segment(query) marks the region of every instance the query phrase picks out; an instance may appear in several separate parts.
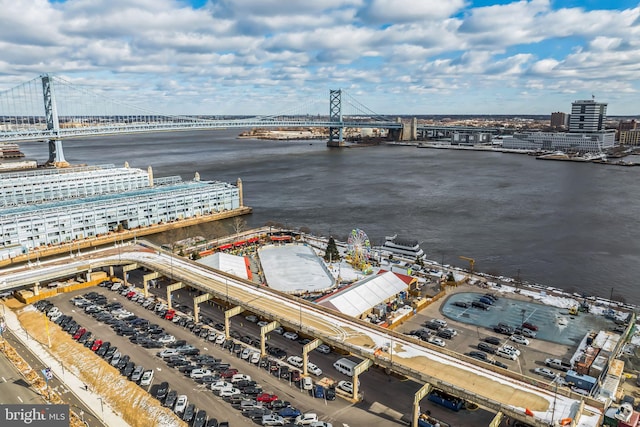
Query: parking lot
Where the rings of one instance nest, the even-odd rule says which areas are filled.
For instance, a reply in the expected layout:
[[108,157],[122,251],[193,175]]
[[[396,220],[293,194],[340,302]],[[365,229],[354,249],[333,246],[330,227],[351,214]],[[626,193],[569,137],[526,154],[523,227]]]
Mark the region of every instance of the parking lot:
[[[115,346],[132,361],[146,369],[154,369],[154,379],[149,391],[154,395],[159,384],[166,381],[170,389],[188,396],[189,403],[193,403],[195,407],[205,409],[210,417],[216,417],[219,421],[228,420],[234,425],[247,426],[257,424],[227,402],[212,393],[210,388],[196,382],[178,370],[170,367],[155,354],[162,349],[146,348],[131,343],[130,337],[116,334],[109,325],[99,321],[71,303],[71,298],[93,291],[106,296],[108,303],[120,303],[123,310],[129,311],[135,315],[147,319],[178,339],[183,339],[198,349],[200,353],[212,356],[248,375],[262,387],[262,391],[277,395],[279,400],[292,402],[302,413],[312,411],[318,414],[320,419],[332,422],[339,427],[343,424],[380,423],[379,414],[369,411],[373,403],[366,400],[356,405],[339,397],[333,401],[313,397],[288,377],[284,378],[271,374],[267,370],[240,358],[220,345],[195,335],[190,330],[171,321],[163,319],[117,292],[110,291],[105,288],[96,288],[57,296],[50,300],[65,314],[72,315],[76,321],[92,333],[92,339],[98,338]],[[315,351],[310,356],[311,361],[336,381],[351,379],[334,370],[331,365],[340,356],[334,353],[326,354]],[[271,347],[278,347],[288,356],[301,354],[302,346],[300,342],[272,333],[268,341]],[[257,338],[259,326],[240,315],[232,320],[232,330],[238,338],[248,337]],[[388,383],[390,379],[385,373],[373,370],[362,376],[363,390],[368,390],[367,384]],[[418,384],[396,381],[402,390],[408,388],[414,391],[402,391],[408,397],[419,388]],[[203,305],[202,315],[210,317],[212,324],[222,319],[214,320],[216,307]],[[389,419],[388,426],[397,423],[402,414],[398,413],[395,420]],[[320,376],[311,376],[316,382],[327,377],[325,373]],[[184,296],[179,298],[187,299],[188,291],[183,290]],[[377,401],[374,407],[385,407]],[[384,391],[380,399],[386,400]],[[284,372],[284,363],[280,369]]]

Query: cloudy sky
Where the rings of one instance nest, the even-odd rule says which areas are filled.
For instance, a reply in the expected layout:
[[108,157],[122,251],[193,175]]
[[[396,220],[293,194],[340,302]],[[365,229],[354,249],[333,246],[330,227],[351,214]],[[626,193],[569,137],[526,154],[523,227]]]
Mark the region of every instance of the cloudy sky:
[[[0,90],[6,90],[48,71],[82,87],[126,102],[173,114],[262,114],[287,112],[328,113],[328,90],[342,88],[353,98],[379,114],[548,114],[553,111],[569,111],[572,100],[592,98],[609,103],[609,115],[640,115],[640,2],[634,0],[159,0],[0,0]],[[345,105],[345,113],[358,111]]]

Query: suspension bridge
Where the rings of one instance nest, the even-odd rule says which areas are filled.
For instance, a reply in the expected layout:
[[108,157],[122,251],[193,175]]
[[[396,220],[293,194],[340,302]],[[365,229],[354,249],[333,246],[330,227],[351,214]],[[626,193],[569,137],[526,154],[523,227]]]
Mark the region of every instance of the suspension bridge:
[[[418,125],[415,118],[408,123],[377,114],[342,90],[330,90],[328,116],[300,112],[245,118],[212,118],[200,116],[170,115],[130,105],[89,90],[57,76],[44,74],[36,78],[0,93],[0,142],[48,141],[49,147],[49,164],[65,164],[62,141],[71,138],[152,132],[238,128],[306,128],[317,127],[329,129],[328,146],[344,146],[344,130],[348,128],[372,128],[384,130],[390,140],[415,140],[433,135],[447,135],[453,132],[479,132],[479,128],[442,127]],[[343,114],[343,97],[355,113],[347,115]]]

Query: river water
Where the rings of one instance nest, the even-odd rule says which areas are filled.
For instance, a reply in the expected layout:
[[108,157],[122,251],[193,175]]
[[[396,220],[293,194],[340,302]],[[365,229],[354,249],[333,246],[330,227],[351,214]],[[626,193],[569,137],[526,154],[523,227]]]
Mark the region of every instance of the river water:
[[[197,170],[203,180],[217,180],[234,183],[239,176],[243,180],[245,205],[253,207],[253,214],[246,218],[248,226],[260,226],[271,221],[295,228],[306,227],[314,233],[344,239],[353,228],[363,229],[374,244],[382,243],[386,234],[418,240],[430,259],[460,266],[468,266],[459,256],[473,257],[476,261],[476,270],[514,277],[519,273],[521,279],[588,295],[596,295],[640,305],[640,291],[634,282],[640,275],[640,199],[639,168],[538,160],[526,155],[417,148],[413,146],[380,146],[330,150],[323,141],[305,141],[291,142],[236,139],[238,130],[219,131],[183,132],[97,138],[65,141],[65,157],[71,163],[122,165],[126,160],[133,167],[153,166],[155,176],[179,175],[189,180]],[[20,146],[28,157],[44,162],[48,156],[44,143],[24,143]]]

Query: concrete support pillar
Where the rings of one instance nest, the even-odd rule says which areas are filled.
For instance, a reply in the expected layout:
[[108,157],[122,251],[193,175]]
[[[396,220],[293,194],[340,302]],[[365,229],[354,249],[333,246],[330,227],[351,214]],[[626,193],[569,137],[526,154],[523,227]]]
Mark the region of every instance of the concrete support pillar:
[[194,320],[197,324],[199,321],[199,310],[200,312],[199,304],[208,300],[212,299],[212,295],[208,293],[201,295],[193,298],[194,318]]
[[199,322],[199,312],[200,310],[199,305],[196,301],[196,298],[194,298],[193,306],[194,318],[194,322],[197,323]]
[[86,279],[84,279],[88,282],[90,282],[91,281],[92,269],[88,269],[86,275]]
[[168,308],[172,310],[172,300],[171,295],[173,291],[183,288],[184,286],[182,282],[177,282],[167,286],[167,287],[166,291],[168,304]]
[[148,282],[151,280],[156,279],[160,277],[160,273],[156,272],[151,272],[153,273],[145,274],[143,277],[143,282],[144,294],[147,298],[149,294],[148,289]]
[[420,414],[420,408],[419,404],[422,399],[429,393],[432,387],[430,383],[426,383],[423,387],[416,392],[414,396],[412,416],[412,427],[418,427],[418,421]]
[[113,277],[114,275],[114,270],[113,266],[109,266],[109,277]]
[[40,282],[36,282],[34,285],[33,291],[35,296],[38,296],[40,292],[39,293]]
[[236,306],[236,307],[229,309],[225,311],[225,338],[228,339],[230,338],[230,332],[229,319],[234,316],[243,312],[244,309],[240,306]]

